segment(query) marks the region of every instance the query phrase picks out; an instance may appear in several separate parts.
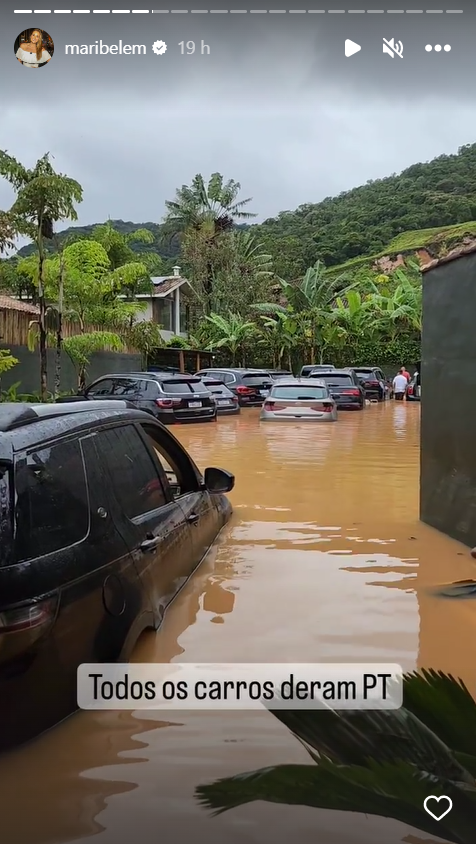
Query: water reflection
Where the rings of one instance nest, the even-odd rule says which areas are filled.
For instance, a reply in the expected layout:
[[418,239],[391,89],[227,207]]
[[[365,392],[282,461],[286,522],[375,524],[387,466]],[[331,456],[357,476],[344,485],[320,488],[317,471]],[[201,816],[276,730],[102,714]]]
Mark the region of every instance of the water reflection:
[[[476,637],[474,633],[476,603],[438,599],[431,589],[454,580],[475,577],[475,564],[461,546],[418,523],[418,465],[419,405],[369,406],[363,413],[341,413],[336,425],[260,425],[258,411],[248,411],[210,426],[182,426],[175,431],[200,466],[223,466],[236,474],[236,486],[231,496],[236,513],[208,558],[171,607],[159,634],[144,634],[134,654],[134,661],[248,661],[387,660],[401,662],[405,668],[430,665],[459,673],[469,682],[476,682]],[[346,844],[400,844],[410,830],[372,818],[345,819],[340,815],[306,809],[255,804],[212,820],[196,803],[193,791],[198,783],[269,765],[308,762],[307,755],[267,712],[227,713],[202,712],[184,713],[171,724],[156,720],[153,713],[130,713],[81,713],[25,749],[0,761],[3,830],[8,844],[55,844],[100,835],[101,844],[156,843],[159,833],[162,844],[202,837],[210,844],[258,844],[265,829],[277,844],[299,837],[301,844],[315,844],[316,834],[328,844],[342,844],[344,830]]]

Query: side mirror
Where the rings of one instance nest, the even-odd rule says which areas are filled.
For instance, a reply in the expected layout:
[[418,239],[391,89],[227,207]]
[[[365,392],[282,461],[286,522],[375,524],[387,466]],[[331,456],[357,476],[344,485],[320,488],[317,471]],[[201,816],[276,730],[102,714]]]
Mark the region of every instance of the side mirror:
[[222,469],[210,467],[205,469],[204,476],[204,481],[206,489],[212,494],[221,494],[231,492],[234,487],[235,481],[234,475]]

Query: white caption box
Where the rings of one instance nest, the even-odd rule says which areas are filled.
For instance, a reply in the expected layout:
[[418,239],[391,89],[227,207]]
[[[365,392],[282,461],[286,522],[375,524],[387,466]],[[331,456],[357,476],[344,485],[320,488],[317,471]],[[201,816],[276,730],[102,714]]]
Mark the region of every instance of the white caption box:
[[377,709],[397,709],[401,707],[403,696],[403,676],[401,666],[394,664],[261,664],[257,663],[221,664],[210,663],[198,664],[179,663],[167,664],[82,664],[77,670],[77,698],[80,709],[105,710],[250,710],[266,708],[303,709],[331,708],[336,710]]

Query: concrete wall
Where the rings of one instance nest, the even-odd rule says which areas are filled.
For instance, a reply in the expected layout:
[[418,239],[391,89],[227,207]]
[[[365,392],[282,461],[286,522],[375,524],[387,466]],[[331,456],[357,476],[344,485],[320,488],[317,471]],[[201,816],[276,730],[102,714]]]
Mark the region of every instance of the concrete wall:
[[[19,364],[1,377],[1,389],[5,390],[20,380],[21,384],[17,391],[21,393],[36,393],[40,390],[39,357],[38,352],[32,353],[24,346],[9,346],[11,354],[19,360]],[[99,352],[91,355],[91,363],[88,369],[87,380],[89,382],[104,374],[118,372],[141,371],[141,356],[132,354],[108,352]],[[63,352],[62,359],[61,382],[61,390],[66,391],[77,388],[77,376],[69,357]],[[55,359],[55,350],[48,350],[48,387],[52,392],[54,381]],[[1,349],[6,347],[0,344]]]
[[476,285],[476,254],[470,254],[433,268],[423,275],[422,397],[421,410],[421,454],[420,519],[470,547],[476,545],[476,327],[473,307]]

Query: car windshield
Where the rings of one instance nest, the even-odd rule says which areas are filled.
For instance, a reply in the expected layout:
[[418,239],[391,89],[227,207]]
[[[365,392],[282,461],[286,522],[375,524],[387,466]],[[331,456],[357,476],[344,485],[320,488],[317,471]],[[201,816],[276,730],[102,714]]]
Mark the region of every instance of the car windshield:
[[304,400],[321,400],[328,397],[327,389],[323,387],[308,387],[304,385],[295,386],[291,385],[289,386],[278,386],[273,388],[271,392],[271,397],[277,399]]

